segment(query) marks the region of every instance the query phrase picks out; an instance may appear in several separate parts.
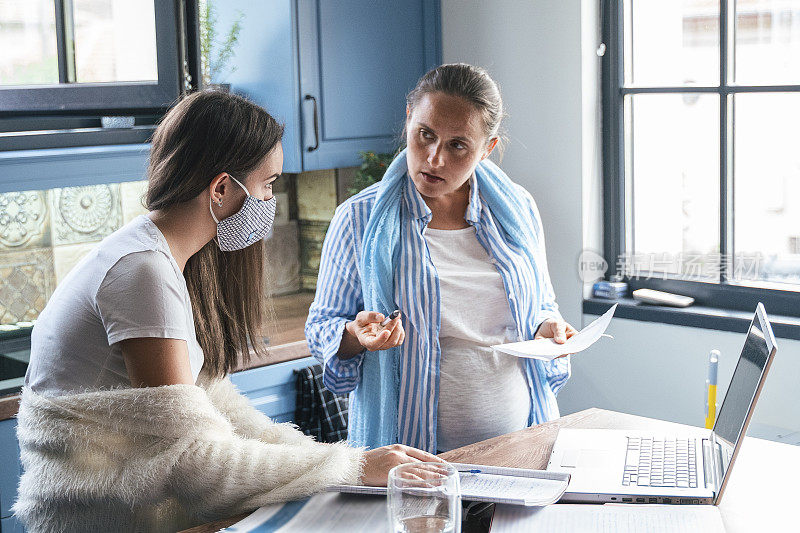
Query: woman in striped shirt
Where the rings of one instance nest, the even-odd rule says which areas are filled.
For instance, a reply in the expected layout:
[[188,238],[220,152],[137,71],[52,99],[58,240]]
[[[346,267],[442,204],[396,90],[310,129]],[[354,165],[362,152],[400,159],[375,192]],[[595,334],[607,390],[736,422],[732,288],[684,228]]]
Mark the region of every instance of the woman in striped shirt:
[[[335,393],[350,393],[349,440],[372,448],[397,442],[432,452],[444,451],[558,417],[556,394],[570,375],[569,356],[549,362],[517,358],[493,351],[491,345],[546,336],[562,343],[576,332],[559,315],[546,264],[543,234],[538,210],[530,194],[487,159],[498,143],[503,108],[498,86],[483,69],[463,64],[443,65],[424,75],[407,98],[406,149],[395,158],[382,180],[343,203],[337,210],[324,241],[316,296],[305,328],[311,351],[324,365],[324,384]],[[401,311],[400,316],[381,324],[395,308]]]

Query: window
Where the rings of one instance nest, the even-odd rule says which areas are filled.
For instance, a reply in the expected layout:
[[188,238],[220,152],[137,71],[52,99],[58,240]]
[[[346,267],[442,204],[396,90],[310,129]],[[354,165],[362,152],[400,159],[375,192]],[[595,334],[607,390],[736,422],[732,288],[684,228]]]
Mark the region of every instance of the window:
[[[52,147],[33,134],[57,130],[88,130],[101,128],[101,116],[128,116],[116,122],[127,130],[136,130],[130,126],[145,125],[147,130],[120,142],[144,142],[157,116],[175,100],[191,81],[195,62],[187,59],[196,55],[194,33],[195,23],[184,29],[186,19],[195,21],[196,2],[137,0],[0,0],[0,79],[0,150]],[[67,141],[66,145],[103,143],[89,135],[83,135],[80,141]]]
[[645,0],[609,0],[604,3],[604,37],[608,50],[603,59],[603,109],[605,208],[605,255],[612,272],[627,279],[633,289],[644,286],[694,296],[699,304],[751,311],[760,299],[773,314],[800,315],[800,168],[798,125],[800,121],[800,3],[796,0],[687,0],[672,2]]

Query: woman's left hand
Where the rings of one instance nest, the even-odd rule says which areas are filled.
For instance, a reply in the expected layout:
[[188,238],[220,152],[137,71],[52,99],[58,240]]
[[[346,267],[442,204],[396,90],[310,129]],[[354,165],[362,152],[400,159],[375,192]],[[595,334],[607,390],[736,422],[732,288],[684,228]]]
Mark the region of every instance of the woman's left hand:
[[568,339],[577,333],[577,330],[563,320],[559,320],[550,318],[541,323],[535,335],[534,339],[551,338],[558,344],[563,344]]

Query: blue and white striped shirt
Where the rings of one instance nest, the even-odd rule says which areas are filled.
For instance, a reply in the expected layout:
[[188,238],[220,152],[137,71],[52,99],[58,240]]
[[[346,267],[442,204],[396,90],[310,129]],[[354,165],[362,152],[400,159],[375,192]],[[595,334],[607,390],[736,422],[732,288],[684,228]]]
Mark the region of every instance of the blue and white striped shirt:
[[[401,350],[397,436],[400,443],[432,452],[436,451],[437,410],[440,360],[439,335],[441,302],[438,276],[429,255],[423,231],[433,215],[411,180],[406,175],[403,199],[399,268],[395,275],[395,303],[402,310],[406,337]],[[345,324],[363,309],[360,276],[362,237],[380,184],[374,184],[338,207],[328,230],[323,247],[315,300],[311,306],[305,332],[312,353],[324,366],[323,383],[334,393],[347,393],[359,386],[361,365],[366,352],[347,359],[337,357]],[[537,287],[535,275],[524,254],[504,237],[479,193],[477,182],[473,177],[465,220],[476,229],[476,235],[500,274],[506,289],[519,340],[532,338],[541,322],[548,318],[560,318],[547,267],[539,213],[533,199],[525,189],[517,185],[520,194],[529,200],[532,217],[537,223],[539,249],[535,253],[545,286]],[[537,424],[559,417],[556,394],[570,376],[570,362],[568,356],[548,363],[525,359],[531,403],[529,424]],[[537,314],[533,308],[537,289],[542,292],[542,307]],[[350,412],[351,425],[359,415],[357,409]],[[426,330],[418,331],[415,324],[425,324]],[[539,315],[535,325],[530,318]]]

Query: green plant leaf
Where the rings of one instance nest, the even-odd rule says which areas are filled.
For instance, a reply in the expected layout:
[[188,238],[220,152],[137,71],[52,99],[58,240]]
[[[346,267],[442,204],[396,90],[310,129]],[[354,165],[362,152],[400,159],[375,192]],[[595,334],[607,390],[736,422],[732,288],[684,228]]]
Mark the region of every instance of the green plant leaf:
[[351,197],[366,188],[381,180],[386,170],[394,157],[394,154],[388,153],[378,153],[370,151],[360,151],[359,156],[362,161],[359,170],[355,173],[352,184],[348,189],[348,193]]
[[215,6],[215,0],[199,0],[199,23],[202,79],[203,86],[207,86],[214,82],[221,82],[226,72],[229,74],[236,71],[236,66],[228,67],[228,63],[235,54],[235,49],[241,30],[245,15],[240,10],[236,19],[227,32],[223,41],[219,43],[218,36],[218,18]]

